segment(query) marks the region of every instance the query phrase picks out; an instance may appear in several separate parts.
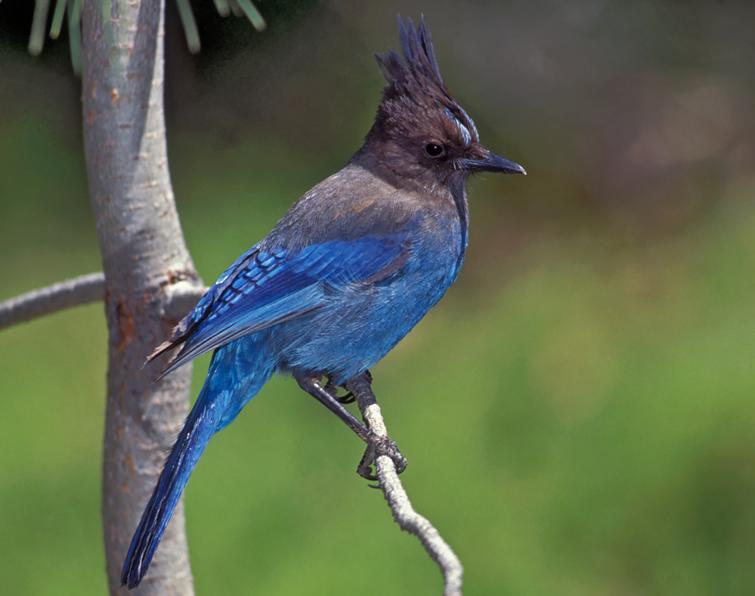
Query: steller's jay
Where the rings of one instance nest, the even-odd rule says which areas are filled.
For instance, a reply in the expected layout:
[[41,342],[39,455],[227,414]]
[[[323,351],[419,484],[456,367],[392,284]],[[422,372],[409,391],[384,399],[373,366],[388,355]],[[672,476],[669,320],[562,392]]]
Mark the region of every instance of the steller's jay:
[[484,171],[525,174],[522,166],[494,154],[480,144],[476,126],[461,106],[450,96],[442,80],[427,26],[398,18],[403,58],[393,51],[375,57],[387,82],[373,125],[360,148],[345,167],[308,191],[284,216],[266,238],[247,251],[228,268],[149,360],[177,347],[178,353],[162,374],[167,374],[207,351],[214,350],[207,378],[170,454],[133,537],[122,570],[122,583],[132,588],[141,583],[192,470],[213,434],[228,425],[275,372],[291,374],[302,388],[340,417],[369,447],[358,472],[370,478],[370,464],[379,453],[392,457],[400,472],[406,464],[392,440],[379,439],[342,405],[350,396],[338,397],[336,389],[360,377],[370,383],[369,368],[387,354],[442,297],[457,276],[467,248],[468,212],[466,185],[469,174]]

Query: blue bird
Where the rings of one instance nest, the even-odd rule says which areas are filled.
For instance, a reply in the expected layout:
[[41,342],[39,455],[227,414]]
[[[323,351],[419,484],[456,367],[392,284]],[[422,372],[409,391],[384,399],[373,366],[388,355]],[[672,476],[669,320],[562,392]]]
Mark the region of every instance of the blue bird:
[[[390,455],[401,472],[406,463],[392,441],[379,439],[343,406],[336,390],[361,377],[370,383],[369,368],[385,356],[443,296],[460,272],[468,242],[468,211],[466,185],[469,174],[484,171],[524,174],[524,168],[483,148],[473,121],[449,93],[442,80],[427,25],[398,18],[403,57],[392,51],[375,57],[387,82],[373,125],[361,147],[345,167],[311,189],[296,202],[265,239],[248,250],[228,268],[175,329],[170,339],[155,350],[149,360],[174,349],[178,352],[163,372],[163,376],[202,354],[214,350],[207,378],[170,454],[133,537],[122,570],[122,583],[133,589],[142,580],[191,473],[212,436],[234,420],[246,403],[255,396],[274,373],[290,374],[302,388],[334,412],[373,450],[367,453]],[[369,458],[360,465],[359,472],[369,478]]]

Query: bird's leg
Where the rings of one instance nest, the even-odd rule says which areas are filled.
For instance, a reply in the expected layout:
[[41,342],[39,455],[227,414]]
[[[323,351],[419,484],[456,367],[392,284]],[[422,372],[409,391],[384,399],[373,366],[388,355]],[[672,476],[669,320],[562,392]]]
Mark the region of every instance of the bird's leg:
[[[360,476],[370,480],[378,480],[377,476],[372,472],[371,468],[379,456],[386,455],[393,461],[397,474],[401,474],[405,469],[408,463],[406,459],[401,453],[394,441],[384,434],[378,435],[373,431],[374,440],[368,442],[367,448],[358,466],[357,471]],[[377,403],[371,387],[372,375],[368,370],[361,375],[351,380],[345,385],[355,400],[357,394],[367,398],[369,402]]]
[[300,387],[305,391],[314,397],[340,418],[356,434],[365,442],[369,443],[371,436],[370,430],[352,414],[328,391],[323,387],[319,378],[301,376],[303,377],[295,377]]
[[[321,383],[319,378],[315,377],[295,376],[296,380],[301,388],[314,397],[345,422],[349,428],[367,444],[367,449],[356,471],[363,477],[372,481],[377,479],[371,472],[370,467],[379,455],[386,455],[393,460],[399,473],[406,468],[406,460],[398,449],[395,443],[387,437],[378,435],[369,429],[345,408],[325,387]],[[365,379],[372,377],[361,377]]]

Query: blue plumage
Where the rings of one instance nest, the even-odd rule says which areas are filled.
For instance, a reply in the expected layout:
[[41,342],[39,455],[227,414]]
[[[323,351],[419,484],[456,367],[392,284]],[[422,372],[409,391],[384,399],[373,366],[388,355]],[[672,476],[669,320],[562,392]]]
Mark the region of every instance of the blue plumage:
[[215,350],[205,384],[175,444],[134,535],[124,563],[122,581],[131,588],[139,584],[148,567],[193,468],[213,434],[231,422],[274,372],[291,374],[304,388],[344,420],[364,441],[371,442],[371,433],[338,402],[330,387],[341,386],[363,374],[401,340],[444,294],[459,272],[467,246],[468,207],[465,186],[469,173],[482,170],[523,173],[521,166],[497,156],[480,145],[476,127],[464,110],[451,98],[442,81],[425,23],[416,28],[410,21],[400,21],[404,60],[392,52],[378,58],[388,82],[374,125],[361,148],[343,169],[314,187],[297,202],[264,240],[254,246],[229,267],[150,359],[177,348],[177,353],[163,375],[208,351]]
[[349,241],[337,240],[307,246],[295,251],[278,248],[269,252],[257,246],[237,263],[233,269],[225,272],[189,316],[190,322],[187,330],[182,332],[183,349],[166,370],[166,374],[197,356],[242,336],[327,308],[344,288],[354,284],[376,282],[402,254],[402,242],[408,242],[406,235],[394,234],[383,236],[369,236]]
[[[231,422],[251,397],[255,395],[273,373],[274,361],[262,348],[265,339],[260,336],[251,336],[242,342],[234,342],[215,352],[208,373],[208,378],[189,415],[164,466],[157,485],[137,527],[126,557],[123,570],[123,583],[133,587],[138,584],[146,571],[192,471],[213,434]],[[239,367],[239,362],[245,362],[246,368]]]

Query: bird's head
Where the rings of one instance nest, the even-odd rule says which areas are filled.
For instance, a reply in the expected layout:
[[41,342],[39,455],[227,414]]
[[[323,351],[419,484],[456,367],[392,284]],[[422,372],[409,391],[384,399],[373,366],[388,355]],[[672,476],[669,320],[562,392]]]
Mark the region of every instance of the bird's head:
[[392,50],[375,56],[387,82],[373,127],[368,134],[365,147],[389,170],[398,177],[412,180],[423,185],[448,184],[455,179],[465,179],[471,173],[486,171],[516,174],[526,174],[524,168],[518,164],[495,154],[481,144],[475,124],[460,104],[452,98],[443,82],[435,55],[429,30],[422,17],[417,27],[411,20],[399,18],[400,39],[403,57]]

